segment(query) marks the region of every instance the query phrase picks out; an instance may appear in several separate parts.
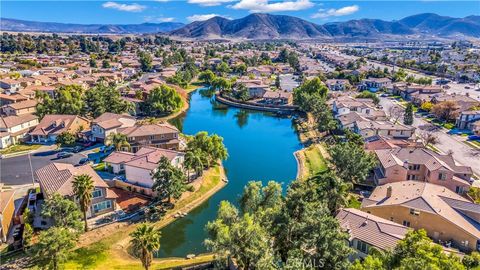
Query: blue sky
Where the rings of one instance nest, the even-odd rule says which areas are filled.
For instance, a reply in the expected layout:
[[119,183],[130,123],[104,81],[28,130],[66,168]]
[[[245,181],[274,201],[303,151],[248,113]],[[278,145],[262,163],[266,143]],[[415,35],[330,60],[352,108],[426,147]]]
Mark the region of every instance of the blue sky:
[[258,12],[296,16],[320,24],[335,21],[343,21],[352,19],[371,18],[389,20],[396,20],[414,14],[429,12],[455,17],[461,17],[480,14],[480,1],[435,1],[431,0],[411,1],[331,1],[301,0],[283,0],[279,1],[267,0],[184,0],[126,1],[117,0],[107,1],[44,1],[0,0],[0,17],[29,20],[55,22],[93,24],[97,23],[106,24],[133,24],[147,22],[156,22],[173,21],[187,23],[194,20],[202,20],[217,15],[229,18],[239,18],[254,12]]

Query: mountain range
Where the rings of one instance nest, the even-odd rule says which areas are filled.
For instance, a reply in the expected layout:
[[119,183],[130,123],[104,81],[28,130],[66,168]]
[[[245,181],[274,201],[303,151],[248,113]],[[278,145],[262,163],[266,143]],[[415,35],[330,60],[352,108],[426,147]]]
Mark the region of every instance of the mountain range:
[[138,34],[163,33],[168,32],[183,27],[185,24],[178,22],[147,23],[137,24],[126,24],[122,25],[116,24],[76,24],[62,23],[29,21],[5,18],[0,18],[0,28],[2,31],[25,32],[42,32],[65,33],[105,34]]
[[410,35],[444,37],[459,36],[480,38],[480,16],[470,16],[463,18],[455,18],[429,13],[425,13],[407,17],[398,21],[387,21],[376,19],[365,19],[328,23],[320,25],[295,17],[283,15],[259,14],[251,14],[243,18],[231,20],[220,17],[214,17],[205,21],[191,23],[181,28],[171,31],[170,35],[186,38],[233,38],[256,39],[310,39],[333,38],[375,38],[387,36],[392,37]]
[[224,38],[247,39],[321,39],[344,38],[379,38],[383,37],[400,38],[407,35],[421,37],[459,37],[480,38],[480,16],[469,16],[462,18],[456,18],[429,13],[420,14],[407,17],[397,21],[388,21],[376,19],[364,19],[327,23],[322,25],[314,23],[292,16],[255,13],[239,19],[228,19],[217,16],[204,21],[197,21],[186,25],[182,23],[174,22],[134,24],[117,25],[111,24],[93,24],[87,25],[28,21],[2,18],[0,22],[1,31],[32,32],[81,33],[104,34],[141,34],[162,33],[181,38],[196,39],[213,39]]

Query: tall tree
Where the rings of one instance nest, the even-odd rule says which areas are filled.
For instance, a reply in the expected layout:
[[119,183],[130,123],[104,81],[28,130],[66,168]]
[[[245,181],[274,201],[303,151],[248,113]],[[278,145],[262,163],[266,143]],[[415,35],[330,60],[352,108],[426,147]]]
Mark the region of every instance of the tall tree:
[[143,51],[138,53],[138,57],[140,65],[142,71],[147,72],[151,71],[153,67],[152,62],[153,61],[152,56],[147,52],[143,52]]
[[153,173],[152,177],[154,182],[152,189],[157,193],[157,199],[161,201],[165,199],[170,203],[172,198],[176,199],[180,198],[181,194],[186,190],[186,178],[182,171],[178,168],[172,165],[170,161],[164,155],[160,160],[158,164],[157,170]]
[[453,120],[457,117],[458,113],[457,111],[459,107],[458,106],[457,102],[455,101],[447,100],[449,101],[444,101],[436,104],[431,108],[431,112],[437,116],[439,118],[445,121],[448,121]]
[[356,183],[362,183],[376,164],[376,159],[374,155],[365,151],[363,147],[353,142],[343,142],[334,145],[329,148],[330,156],[330,162],[334,165],[339,177],[347,182]]
[[70,228],[77,231],[81,230],[82,226],[81,219],[81,213],[76,203],[64,197],[57,193],[55,193],[46,199],[41,212],[42,217],[52,219],[54,226],[61,227]]
[[202,81],[206,84],[211,85],[214,79],[215,79],[215,75],[211,70],[207,70],[203,72],[202,72],[198,75],[198,79]]
[[34,259],[36,264],[41,267],[55,270],[60,269],[60,264],[66,261],[70,252],[75,246],[78,236],[77,234],[66,227],[57,227],[55,226],[41,232],[38,238],[38,241],[33,248]]
[[162,85],[153,89],[148,95],[144,103],[143,111],[147,114],[151,116],[160,116],[171,113],[179,109],[183,106],[183,101],[180,95],[172,88],[166,85]]
[[413,105],[412,103],[408,103],[405,110],[404,117],[404,121],[403,121],[405,125],[412,125],[414,120],[413,115]]
[[130,242],[133,246],[133,250],[138,254],[144,268],[148,270],[151,265],[153,258],[153,252],[157,251],[160,247],[161,230],[156,228],[152,225],[146,223],[142,223],[130,235],[132,238]]
[[77,200],[79,201],[80,208],[83,213],[84,223],[84,228],[85,232],[88,231],[87,212],[91,205],[92,199],[92,194],[95,188],[94,183],[91,176],[86,174],[75,176],[73,182],[72,180],[73,191]]

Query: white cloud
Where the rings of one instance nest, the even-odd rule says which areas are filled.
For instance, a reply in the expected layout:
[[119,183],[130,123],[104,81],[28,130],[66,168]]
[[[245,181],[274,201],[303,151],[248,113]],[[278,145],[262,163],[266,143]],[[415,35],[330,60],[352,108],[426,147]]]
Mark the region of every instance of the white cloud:
[[175,18],[173,17],[159,17],[149,16],[145,16],[144,19],[144,21],[149,22],[171,22],[175,20]]
[[235,0],[188,0],[188,3],[201,5],[202,6],[216,6],[220,5],[224,3],[227,3],[237,1]]
[[218,14],[211,13],[213,14],[198,14],[192,15],[187,17],[187,20],[191,22],[196,21],[203,21],[207,20],[216,16],[221,16]]
[[295,0],[270,3],[269,0],[241,0],[241,1],[231,6],[231,8],[236,9],[243,9],[248,10],[253,13],[258,12],[273,12],[292,11],[296,11],[306,9],[315,5],[309,0]]
[[146,6],[140,5],[135,3],[131,4],[122,4],[115,2],[105,2],[105,3],[101,5],[105,8],[109,8],[118,10],[122,11],[133,12],[140,12],[146,9]]
[[347,6],[337,9],[331,9],[325,10],[327,9],[321,9],[317,11],[319,12],[314,14],[310,17],[315,18],[321,18],[336,17],[348,15],[352,14],[358,11],[360,6],[356,5],[351,5],[353,6]]

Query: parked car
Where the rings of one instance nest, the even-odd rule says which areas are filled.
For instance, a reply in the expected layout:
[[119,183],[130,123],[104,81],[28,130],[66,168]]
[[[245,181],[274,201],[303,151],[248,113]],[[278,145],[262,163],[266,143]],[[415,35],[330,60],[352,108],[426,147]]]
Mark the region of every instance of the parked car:
[[58,153],[56,157],[58,158],[56,159],[60,159],[67,158],[73,156],[73,153],[67,152],[62,152]]
[[480,135],[470,135],[469,137],[468,135],[468,140],[480,140]]
[[84,158],[80,159],[80,160],[78,164],[81,165],[92,163],[94,163],[88,158]]

